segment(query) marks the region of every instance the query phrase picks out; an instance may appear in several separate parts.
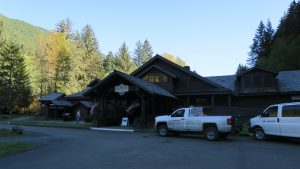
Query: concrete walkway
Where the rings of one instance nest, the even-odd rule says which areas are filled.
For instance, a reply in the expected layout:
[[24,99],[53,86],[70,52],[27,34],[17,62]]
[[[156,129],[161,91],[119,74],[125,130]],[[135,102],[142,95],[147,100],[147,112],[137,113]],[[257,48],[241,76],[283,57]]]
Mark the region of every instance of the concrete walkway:
[[113,131],[128,132],[134,132],[134,131],[133,127],[127,127],[115,126],[111,126],[109,127],[92,127],[89,129],[96,131]]

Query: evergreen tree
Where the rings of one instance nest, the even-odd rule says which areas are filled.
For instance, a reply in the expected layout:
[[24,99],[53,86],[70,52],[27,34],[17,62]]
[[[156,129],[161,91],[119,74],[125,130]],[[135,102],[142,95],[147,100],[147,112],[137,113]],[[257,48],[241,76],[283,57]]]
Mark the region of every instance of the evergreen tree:
[[[264,34],[263,45],[262,43],[263,52],[261,57],[268,57],[270,55],[272,43],[274,35],[274,28],[273,30],[272,25],[269,19],[268,19]],[[259,63],[259,60],[258,61]]]
[[114,62],[115,58],[113,52],[109,51],[105,59],[104,58],[103,66],[105,70],[106,74],[107,74],[114,70]]
[[0,77],[1,75],[0,84],[0,100],[1,104],[0,107],[10,113],[19,111],[21,107],[22,108],[27,106],[29,102],[31,92],[29,82],[28,76],[25,69],[24,59],[21,53],[21,47],[17,45],[12,42],[9,42],[1,45],[0,54]]
[[247,71],[249,68],[247,65],[239,64],[237,69],[236,74],[237,75],[241,74]]
[[257,61],[259,57],[261,57],[264,52],[263,51],[263,44],[265,33],[265,26],[263,22],[261,20],[260,23],[257,29],[254,39],[253,38],[253,43],[250,47],[249,57],[247,61],[250,66],[252,67],[256,66]]
[[290,5],[288,10],[286,14],[282,17],[278,26],[278,28],[275,34],[275,39],[292,36],[292,35],[296,35],[300,34],[300,19],[299,21],[300,15],[300,2],[297,2],[293,1]]
[[82,87],[85,87],[88,83],[96,78],[101,78],[104,76],[103,63],[103,58],[102,54],[99,50],[98,42],[94,33],[93,29],[90,25],[86,25],[82,30],[80,37],[80,48],[82,49],[84,54],[78,59],[82,62],[79,63],[78,81]]
[[98,42],[95,35],[92,27],[90,26],[92,25],[87,25],[82,29],[80,41],[82,46],[81,46],[84,50],[85,51],[85,55],[86,57],[90,56],[94,53],[98,51],[99,48],[98,43]]
[[0,49],[1,47],[4,43],[3,30],[3,23],[4,22],[0,21]]
[[153,53],[152,48],[148,40],[146,39],[143,44],[139,41],[137,42],[136,47],[134,54],[134,58],[133,59],[135,63],[137,66],[141,66],[142,65],[153,57]]
[[149,60],[153,57],[153,51],[151,46],[148,40],[146,39],[143,44],[143,61],[142,65],[143,64]]
[[134,56],[133,60],[137,66],[141,66],[143,63],[143,54],[144,56],[143,51],[144,53],[143,48],[143,46],[141,42],[139,40],[136,44],[136,48],[134,52]]
[[67,39],[73,38],[72,37],[72,23],[70,19],[68,18],[67,18],[64,20],[59,21],[59,22],[56,26],[56,31],[61,33],[65,33],[67,35]]
[[[263,57],[258,60],[257,64],[261,67],[271,70],[276,71],[291,70],[300,69],[300,47],[299,49],[300,43],[300,2],[293,1],[290,6],[287,13],[282,17],[279,25],[274,35],[270,44],[265,46],[271,46],[268,53],[269,53],[267,57]],[[268,31],[268,25],[266,29]],[[271,30],[270,32],[274,33]]]
[[136,68],[135,64],[131,61],[130,53],[127,46],[124,41],[118,52],[115,57],[116,57],[114,64],[116,69],[117,70],[126,73],[130,73]]

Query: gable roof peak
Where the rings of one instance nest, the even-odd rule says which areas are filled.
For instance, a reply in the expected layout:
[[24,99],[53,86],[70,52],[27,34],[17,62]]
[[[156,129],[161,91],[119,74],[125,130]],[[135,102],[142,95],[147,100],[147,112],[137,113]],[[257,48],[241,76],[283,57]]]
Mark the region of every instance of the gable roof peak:
[[260,66],[256,66],[254,67],[253,67],[247,70],[236,75],[238,77],[239,77],[250,72],[255,70],[259,70],[263,71],[268,72],[275,75],[275,76],[279,73],[272,71],[268,70],[264,68],[258,67]]
[[225,90],[230,90],[222,86],[204,77],[203,77],[197,73],[189,70],[186,68],[182,67],[179,65],[169,60],[158,54],[156,54],[156,55],[143,65],[130,74],[132,76],[134,76],[140,72],[146,67],[152,63],[154,61],[158,59],[163,61],[176,68],[184,72],[189,75],[190,75],[207,83],[213,86],[224,89]]

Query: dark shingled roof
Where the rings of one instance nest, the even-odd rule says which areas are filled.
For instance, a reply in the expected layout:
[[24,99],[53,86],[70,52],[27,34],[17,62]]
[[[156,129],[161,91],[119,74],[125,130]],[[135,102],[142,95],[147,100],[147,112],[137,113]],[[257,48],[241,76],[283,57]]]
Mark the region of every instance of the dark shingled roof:
[[75,93],[65,96],[67,98],[80,97],[85,97],[83,94],[86,92],[91,89],[91,87],[87,87],[82,90],[82,91]]
[[134,84],[140,88],[141,88],[147,92],[151,94],[155,94],[164,96],[173,98],[177,98],[171,94],[166,90],[160,87],[159,86],[149,82],[133,76],[120,72],[116,71],[113,73],[115,73],[127,80],[133,84]]
[[217,76],[205,77],[207,78],[211,81],[213,81],[213,82],[218,84],[221,85],[221,86],[231,90],[231,91],[235,91],[235,84],[236,76],[234,75],[228,75],[224,76]]
[[93,106],[93,102],[91,101],[80,101],[81,104],[88,108],[91,108]]
[[63,93],[49,93],[48,95],[42,96],[43,97],[39,100],[42,101],[50,101],[55,100],[64,96],[66,95]]
[[[300,92],[300,70],[294,70],[290,71],[283,71],[277,73],[279,74],[275,77],[277,78],[279,92],[283,92],[281,93],[288,92]],[[229,75],[225,76],[219,76],[205,77],[212,81],[219,84],[220,85],[235,92],[236,90],[235,83],[236,79],[236,75]]]
[[292,71],[283,71],[279,72],[277,76],[278,82],[278,84],[280,92],[293,92],[297,91],[300,92],[300,70],[294,70]]
[[126,80],[130,83],[137,86],[145,91],[150,94],[159,95],[172,98],[177,98],[174,96],[166,90],[154,84],[136,77],[124,73],[117,71],[115,71],[112,73],[96,85],[90,90],[85,93],[86,94],[88,93],[97,87],[104,83],[111,78],[115,76],[118,76]]
[[74,105],[70,102],[65,100],[52,100],[54,101],[50,101],[56,106],[71,107]]

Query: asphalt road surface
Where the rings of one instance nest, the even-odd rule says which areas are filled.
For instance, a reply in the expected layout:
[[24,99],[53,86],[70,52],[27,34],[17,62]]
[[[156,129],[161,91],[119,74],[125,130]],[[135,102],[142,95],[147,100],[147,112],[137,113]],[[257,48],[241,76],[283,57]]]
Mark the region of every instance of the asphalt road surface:
[[292,140],[274,139],[264,142],[258,142],[249,137],[229,137],[228,139],[215,142],[210,142],[206,140],[201,136],[175,136],[163,138],[151,133],[135,133],[123,132],[101,131],[92,131],[80,129],[46,128],[48,127],[24,127],[25,131],[33,135],[29,138],[15,138],[10,141],[32,141],[36,146],[32,149],[26,152],[0,158],[0,169],[300,169],[300,140]]

